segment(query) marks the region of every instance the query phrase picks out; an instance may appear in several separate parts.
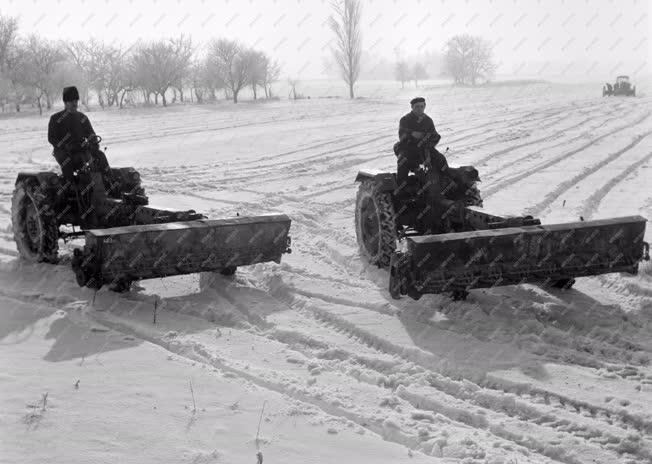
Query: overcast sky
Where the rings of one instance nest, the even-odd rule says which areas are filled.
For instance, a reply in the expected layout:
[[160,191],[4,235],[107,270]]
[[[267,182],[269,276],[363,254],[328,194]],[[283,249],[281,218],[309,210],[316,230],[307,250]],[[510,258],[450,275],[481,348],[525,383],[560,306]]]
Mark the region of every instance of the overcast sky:
[[[441,51],[448,37],[465,32],[483,36],[493,43],[499,74],[528,76],[564,73],[590,76],[623,73],[638,75],[650,72],[652,60],[650,42],[652,27],[652,1],[648,0],[455,0],[363,0],[363,50],[393,61],[397,53],[412,55],[428,51]],[[127,45],[142,40],[188,34],[199,44],[216,37],[232,38],[265,51],[282,63],[284,77],[320,77],[332,35],[325,22],[332,10],[330,1],[314,0],[212,0],[82,0],[76,1],[0,0],[0,13],[19,17],[20,34],[36,33],[54,39],[84,39],[92,36]]]

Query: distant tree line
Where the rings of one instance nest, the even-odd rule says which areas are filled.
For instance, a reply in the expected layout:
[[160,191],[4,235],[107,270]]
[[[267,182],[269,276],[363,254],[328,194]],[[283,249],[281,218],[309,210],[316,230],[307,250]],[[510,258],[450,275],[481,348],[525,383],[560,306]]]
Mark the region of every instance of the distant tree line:
[[396,63],[395,70],[395,77],[397,81],[401,82],[401,88],[404,88],[406,82],[414,81],[416,87],[418,87],[418,81],[429,78],[429,75],[423,62],[417,61],[410,65],[407,60],[401,60]]
[[[495,70],[495,64],[493,60],[491,43],[483,38],[466,34],[461,34],[453,37],[448,40],[444,47],[442,76],[450,76],[456,85],[475,85],[482,81],[486,81],[493,77]],[[395,79],[401,83],[403,89],[406,82],[414,81],[416,87],[419,81],[433,76],[428,71],[425,65],[434,58],[439,58],[438,54],[430,54],[410,60],[404,59],[397,59],[394,71]]]
[[273,97],[272,84],[280,78],[280,65],[263,52],[245,46],[236,41],[223,38],[213,40],[203,46],[198,46],[185,36],[135,44],[129,47],[116,46],[94,39],[83,41],[53,41],[34,35],[19,37],[17,18],[0,15],[0,106],[4,112],[9,104],[18,113],[23,105],[35,105],[41,114],[44,107],[50,110],[54,101],[58,101],[63,85],[75,85],[79,88],[82,105],[87,105],[93,97],[101,107],[120,107],[138,101],[150,104],[191,101],[201,103],[223,97],[237,103],[240,92],[247,87],[251,88],[254,99],[258,99],[261,90],[266,99]]

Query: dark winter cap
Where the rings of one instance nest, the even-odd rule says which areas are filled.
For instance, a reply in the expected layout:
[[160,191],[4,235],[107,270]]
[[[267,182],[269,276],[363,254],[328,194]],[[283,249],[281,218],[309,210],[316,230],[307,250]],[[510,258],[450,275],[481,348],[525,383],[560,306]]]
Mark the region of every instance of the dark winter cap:
[[78,90],[75,86],[71,86],[69,87],[65,87],[63,90],[63,101],[66,102],[72,101],[80,99]]
[[425,103],[425,99],[422,97],[415,97],[417,98],[413,98],[410,102],[411,105],[413,105],[417,103]]

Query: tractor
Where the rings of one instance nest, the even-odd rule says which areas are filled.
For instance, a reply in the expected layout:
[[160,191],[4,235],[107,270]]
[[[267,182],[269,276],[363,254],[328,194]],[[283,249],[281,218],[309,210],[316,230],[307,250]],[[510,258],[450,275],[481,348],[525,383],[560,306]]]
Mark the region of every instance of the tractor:
[[106,284],[114,291],[127,291],[135,280],[203,272],[230,275],[240,266],[269,261],[280,262],[282,254],[290,252],[290,218],[283,214],[246,217],[242,216],[212,220],[193,210],[180,211],[151,207],[142,185],[139,173],[132,167],[110,168],[110,172],[100,172],[90,149],[102,141],[98,135],[81,142],[86,154],[86,161],[70,180],[55,172],[22,172],[18,174],[12,199],[12,227],[20,258],[30,262],[58,263],[59,240],[85,239],[84,247],[73,249],[72,266],[78,285],[98,289]]
[[625,75],[617,76],[616,83],[612,86],[609,84],[603,86],[603,96],[636,96],[636,87],[631,84],[629,80],[629,76]]
[[542,225],[540,219],[530,216],[502,217],[482,211],[483,202],[477,184],[481,180],[474,166],[441,169],[442,163],[432,162],[442,156],[435,147],[426,145],[424,149],[424,161],[405,185],[398,185],[395,173],[361,169],[355,179],[359,184],[355,208],[356,235],[362,257],[370,263],[389,270],[389,293],[394,299],[406,295],[416,300],[428,293],[446,293],[456,300],[466,299],[471,289],[483,288],[532,282],[555,288],[570,288],[577,277],[616,272],[637,273],[639,261],[649,258],[649,245],[643,241],[646,219],[637,216],[549,225]]

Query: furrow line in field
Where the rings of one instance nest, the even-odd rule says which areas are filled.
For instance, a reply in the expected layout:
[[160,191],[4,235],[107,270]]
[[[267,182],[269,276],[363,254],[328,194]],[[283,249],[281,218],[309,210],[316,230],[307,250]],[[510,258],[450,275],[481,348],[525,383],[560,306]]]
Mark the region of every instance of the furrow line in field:
[[[511,186],[522,180],[535,175],[542,170],[568,159],[568,157],[578,154],[591,147],[600,141],[622,130],[630,128],[632,124],[626,124],[618,127],[593,139],[580,147],[564,153],[544,162],[533,168],[519,174],[512,176],[508,176],[496,183],[492,184],[490,188],[484,190],[483,197],[487,198],[508,186]],[[637,125],[649,118],[651,112],[647,112],[643,117],[635,121],[633,124]]]
[[[620,436],[600,431],[598,426],[577,423],[567,418],[558,418],[558,414],[541,412],[538,405],[529,405],[511,394],[497,396],[489,391],[484,391],[478,386],[474,394],[463,395],[451,388],[439,389],[436,382],[431,382],[428,386],[417,388],[418,392],[411,391],[409,378],[403,381],[384,383],[380,379],[387,379],[385,373],[375,370],[373,360],[365,365],[368,370],[376,371],[378,381],[369,381],[362,375],[352,375],[356,369],[337,367],[334,370],[375,387],[385,388],[390,393],[398,388],[396,394],[418,409],[426,409],[443,415],[454,421],[487,431],[501,438],[512,441],[535,452],[567,462],[577,462],[539,438],[546,428],[552,429],[556,438],[566,435],[575,439],[583,439],[585,448],[598,448],[601,452],[617,457],[615,451],[601,445],[608,443],[620,443],[625,437],[622,431],[617,432]],[[297,337],[299,344],[305,344],[309,347],[322,347],[327,359],[330,351],[335,350],[339,353],[338,358],[342,355],[355,356],[351,353],[343,353],[341,348],[327,345],[314,339],[308,334],[301,333],[299,337],[293,336],[288,339],[285,333],[268,330],[266,334],[274,340],[284,344],[290,343],[289,349],[300,352],[309,358],[323,358],[309,349],[301,349],[297,347]],[[247,311],[246,303],[233,299],[228,300]],[[307,312],[289,303],[290,308],[299,309],[299,316]],[[217,291],[223,297],[228,297],[226,291]],[[308,310],[309,317],[315,315]],[[644,458],[647,450],[642,451]],[[356,340],[364,345],[364,341]],[[421,372],[429,374],[427,370]],[[467,381],[466,388],[470,387]]]
[[[539,215],[542,211],[550,205],[565,192],[584,179],[625,154],[640,143],[644,139],[652,133],[652,129],[635,137],[633,141],[623,148],[614,153],[610,154],[599,162],[585,169],[575,176],[559,184],[554,190],[549,193],[538,203],[526,209],[525,213],[535,216]],[[638,161],[629,166],[625,171],[628,175],[634,169],[642,164]],[[606,192],[602,193],[598,191],[591,196],[600,195],[605,196]],[[649,158],[649,154],[643,161]]]
[[652,152],[643,158],[631,164],[624,169],[617,175],[612,178],[601,187],[594,192],[590,197],[585,200],[580,208],[581,215],[587,219],[592,217],[599,206],[603,198],[617,185],[631,175],[638,169],[652,159]]

